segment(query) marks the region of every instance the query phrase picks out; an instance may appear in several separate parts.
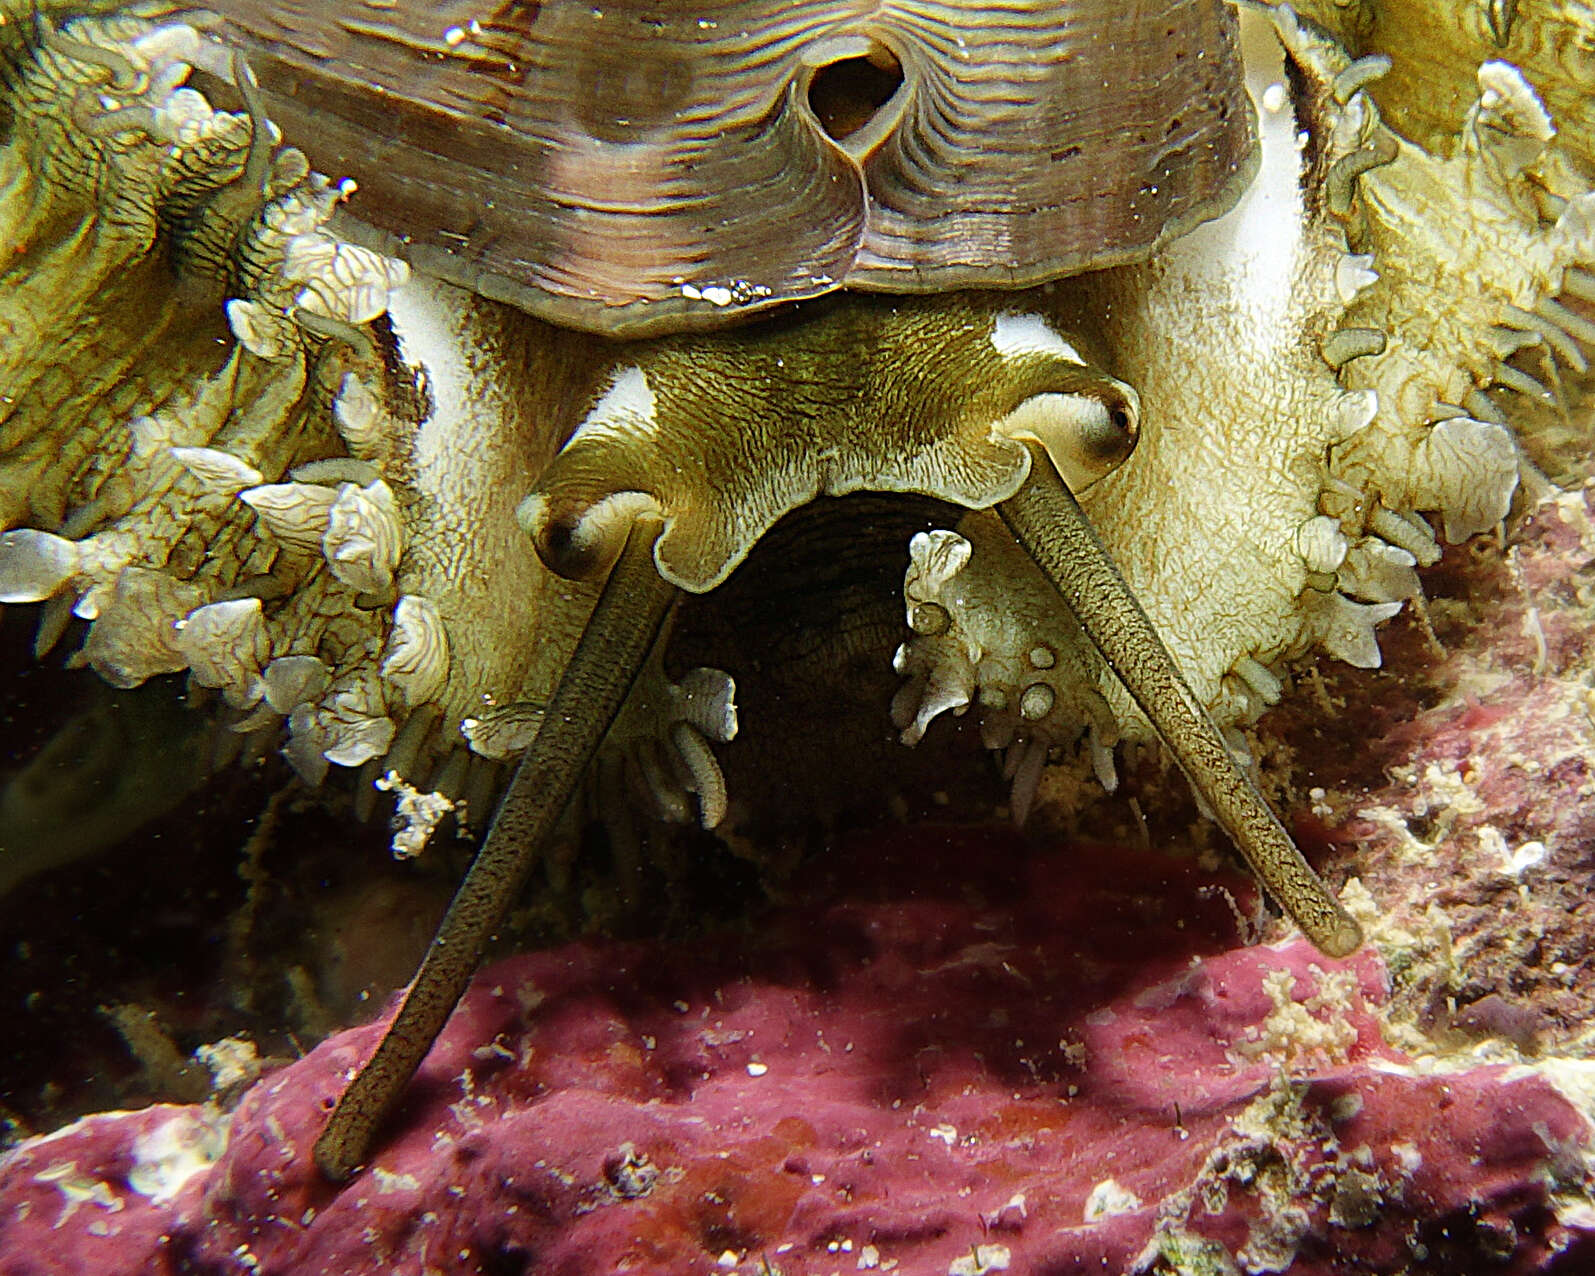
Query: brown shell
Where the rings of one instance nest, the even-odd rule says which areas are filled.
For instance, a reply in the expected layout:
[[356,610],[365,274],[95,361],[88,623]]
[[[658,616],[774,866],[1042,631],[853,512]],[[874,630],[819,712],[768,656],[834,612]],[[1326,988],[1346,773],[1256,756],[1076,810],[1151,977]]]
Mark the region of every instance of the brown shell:
[[[565,324],[624,335],[718,323],[748,311],[845,287],[891,292],[929,292],[969,286],[1022,286],[1135,257],[1229,206],[1250,173],[1253,137],[1230,7],[1220,0],[1131,3],[1124,0],[1014,0],[987,4],[929,0],[516,0],[398,4],[369,0],[219,0],[228,42],[244,50],[273,116],[323,171],[353,175],[363,189],[354,211],[420,267]],[[838,122],[821,101],[825,67],[834,81],[873,69],[890,97]]]

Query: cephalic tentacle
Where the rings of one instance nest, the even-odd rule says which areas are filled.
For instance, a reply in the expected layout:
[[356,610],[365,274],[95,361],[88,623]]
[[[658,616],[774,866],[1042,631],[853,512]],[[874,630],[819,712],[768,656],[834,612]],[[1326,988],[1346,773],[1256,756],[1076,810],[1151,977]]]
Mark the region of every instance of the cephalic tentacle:
[[461,996],[492,934],[516,897],[653,648],[678,592],[655,571],[653,553],[660,530],[659,520],[645,515],[633,523],[588,625],[550,700],[542,725],[502,799],[491,828],[380,1044],[343,1092],[314,1148],[317,1164],[329,1178],[341,1182],[365,1161],[385,1117],[392,1110]]
[[998,506],[998,514],[1057,589],[1098,650],[1148,718],[1181,767],[1261,881],[1312,942],[1328,956],[1346,956],[1361,944],[1360,928],[1318,878],[1256,790],[1234,762],[1228,746],[1183,677],[1068,488],[1040,448],[1033,448],[1030,475],[1017,494]]

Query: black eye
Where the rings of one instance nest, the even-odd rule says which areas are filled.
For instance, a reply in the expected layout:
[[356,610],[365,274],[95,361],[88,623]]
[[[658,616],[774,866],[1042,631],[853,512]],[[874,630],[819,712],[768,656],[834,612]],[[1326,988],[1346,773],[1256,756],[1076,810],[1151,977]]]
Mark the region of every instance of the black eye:
[[1127,408],[1121,406],[1113,409],[1110,414],[1110,420],[1116,429],[1127,432],[1132,428],[1132,418]]

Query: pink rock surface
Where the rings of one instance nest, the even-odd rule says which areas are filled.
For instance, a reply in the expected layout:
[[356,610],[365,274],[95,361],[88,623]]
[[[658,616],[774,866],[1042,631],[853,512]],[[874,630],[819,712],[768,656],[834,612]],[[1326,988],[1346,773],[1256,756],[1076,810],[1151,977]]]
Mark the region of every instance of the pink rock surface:
[[1334,863],[1360,878],[1382,915],[1373,933],[1394,969],[1392,1002],[1382,1017],[1424,1034],[1441,1052],[1500,1042],[1530,1058],[1588,1058],[1595,993],[1595,649],[1595,489],[1585,488],[1546,504],[1515,528],[1506,554],[1491,545],[1470,545],[1455,551],[1428,580],[1439,653],[1411,626],[1395,626],[1385,640],[1388,667],[1366,681],[1340,680],[1348,701],[1337,717],[1311,724],[1309,744],[1294,744],[1310,782],[1322,786],[1316,805],[1339,849]]
[[377,1026],[351,1029],[254,1085],[228,1120],[198,1107],[97,1116],[16,1149],[0,1165],[0,1273],[512,1273],[1149,1272],[1595,1272],[1595,1220],[1586,1195],[1590,1125],[1542,1071],[1494,1065],[1424,1075],[1383,1043],[1378,1020],[1389,977],[1374,950],[1331,964],[1304,943],[1242,947],[1229,903],[1199,869],[1123,849],[1028,855],[1010,834],[915,830],[854,845],[847,897],[772,915],[753,932],[682,944],[579,944],[498,963],[481,974],[426,1064],[374,1163],[340,1192],[317,1178],[309,1148],[344,1077],[375,1044]]
[[[1595,1273],[1592,1161],[1595,847],[1595,585],[1595,509],[1584,491],[1543,507],[1514,532],[1510,548],[1462,546],[1426,577],[1439,653],[1405,620],[1385,634],[1386,669],[1333,676],[1319,701],[1300,692],[1261,726],[1267,767],[1286,759],[1300,835],[1336,884],[1359,877],[1371,944],[1350,963],[1327,963],[1299,940],[1249,947],[1239,929],[1256,896],[1241,880],[1125,848],[1036,849],[1009,832],[920,829],[855,839],[826,858],[842,883],[740,929],[676,944],[579,944],[503,962],[483,973],[428,1061],[372,1166],[340,1193],[318,1179],[308,1153],[325,1111],[381,1028],[348,1030],[254,1085],[231,1112],[170,1105],[90,1117],[0,1159],[0,1276],[196,1273],[719,1273],[1146,1273],[1150,1276]],[[1183,819],[1180,793],[1141,788],[1159,842]]]

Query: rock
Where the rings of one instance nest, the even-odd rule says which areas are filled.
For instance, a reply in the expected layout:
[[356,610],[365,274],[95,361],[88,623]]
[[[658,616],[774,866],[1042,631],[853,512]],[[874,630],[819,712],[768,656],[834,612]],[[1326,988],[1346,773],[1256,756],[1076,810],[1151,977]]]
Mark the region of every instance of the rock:
[[913,830],[857,842],[845,897],[778,911],[753,932],[674,943],[581,943],[503,961],[481,973],[429,1058],[374,1162],[341,1191],[318,1178],[309,1149],[344,1078],[374,1045],[380,1024],[345,1031],[248,1090],[233,1112],[173,1105],[93,1117],[14,1149],[0,1165],[0,1272],[395,1273],[829,1271],[1464,1272],[1568,1272],[1595,1261],[1595,1218],[1585,1169],[1593,1130],[1577,1099],[1579,1064],[1428,1066],[1390,1047],[1380,1035],[1392,976],[1376,950],[1328,963],[1300,939],[1245,947],[1236,933],[1250,889],[1155,854],[1115,848],[1029,855],[1005,832]]

